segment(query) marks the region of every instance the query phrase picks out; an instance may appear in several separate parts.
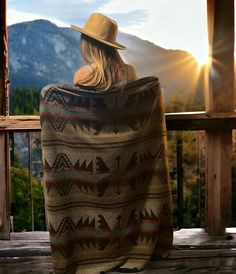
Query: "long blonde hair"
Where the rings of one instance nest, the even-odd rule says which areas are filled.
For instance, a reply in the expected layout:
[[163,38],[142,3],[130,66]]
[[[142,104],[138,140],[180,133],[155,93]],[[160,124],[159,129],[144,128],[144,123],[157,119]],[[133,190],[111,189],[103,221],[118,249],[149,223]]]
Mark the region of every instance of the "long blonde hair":
[[115,83],[119,80],[122,80],[124,83],[124,73],[125,75],[124,67],[124,63],[117,49],[100,42],[81,33],[81,52],[84,60],[87,64],[91,64],[95,63],[95,67],[92,72],[87,78],[80,82],[82,85],[91,86],[95,87],[97,90],[106,91]]

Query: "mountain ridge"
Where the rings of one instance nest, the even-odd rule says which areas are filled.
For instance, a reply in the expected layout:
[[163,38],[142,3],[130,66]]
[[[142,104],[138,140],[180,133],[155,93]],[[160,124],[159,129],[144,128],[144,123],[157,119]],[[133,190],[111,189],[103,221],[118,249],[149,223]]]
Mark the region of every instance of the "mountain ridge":
[[[34,86],[41,88],[50,83],[60,82],[72,84],[73,74],[76,69],[84,64],[80,52],[80,34],[72,29],[63,27],[59,27],[47,20],[41,19],[37,20],[14,24],[8,27],[9,69],[9,77],[12,86]],[[165,97],[169,99],[174,92],[180,91],[186,94],[195,94],[198,87],[193,87],[193,79],[195,79],[197,71],[197,62],[191,54],[185,51],[177,50],[167,50],[147,40],[140,39],[139,37],[125,33],[119,32],[117,41],[127,46],[127,50],[120,52],[125,62],[133,64],[136,68],[139,77],[151,76],[155,76],[160,79],[164,92]]]

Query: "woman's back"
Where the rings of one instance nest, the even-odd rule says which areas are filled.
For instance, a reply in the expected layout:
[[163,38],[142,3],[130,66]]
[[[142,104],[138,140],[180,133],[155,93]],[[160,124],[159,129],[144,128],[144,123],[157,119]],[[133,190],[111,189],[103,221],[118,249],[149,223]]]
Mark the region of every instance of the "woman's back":
[[132,66],[124,63],[119,53],[118,49],[125,49],[125,47],[116,41],[118,29],[116,22],[110,18],[98,13],[95,13],[91,15],[83,29],[79,27],[73,26],[71,27],[81,33],[81,52],[84,60],[87,65],[77,70],[74,76],[74,83],[80,85],[88,86],[100,91],[107,91],[115,85],[120,85],[122,86],[137,79],[135,68]]
[[[119,267],[121,271],[133,272],[143,269],[152,256],[167,256],[170,252],[173,237],[171,199],[167,160],[165,119],[161,91],[158,79],[154,77],[149,77],[135,81],[132,85],[124,85],[137,79],[134,67],[124,63],[117,49],[126,49],[116,41],[117,27],[115,21],[101,14],[95,13],[90,16],[84,28],[72,27],[81,32],[81,52],[87,65],[75,71],[74,80],[75,84],[90,87],[82,89],[65,85],[48,86],[43,89],[40,107],[41,130],[44,164],[45,197],[53,265],[55,273],[86,274],[100,274]],[[110,92],[104,92],[115,86],[120,87]]]
[[[122,73],[114,78],[114,82],[112,83],[112,87],[116,86],[122,86],[136,80],[137,78],[136,71],[133,65],[123,63],[121,69]],[[81,85],[87,85],[86,82],[87,79],[91,79],[94,75],[97,68],[96,64],[94,62],[93,64],[84,66],[77,70],[74,75],[74,84]]]

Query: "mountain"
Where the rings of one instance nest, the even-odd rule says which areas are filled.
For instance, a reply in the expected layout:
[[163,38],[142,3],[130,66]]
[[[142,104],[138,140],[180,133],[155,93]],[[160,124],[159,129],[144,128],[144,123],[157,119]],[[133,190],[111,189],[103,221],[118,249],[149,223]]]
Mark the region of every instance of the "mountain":
[[9,75],[10,81],[13,86],[35,86],[40,88],[48,83],[57,82],[72,82],[72,71],[83,63],[79,54],[79,37],[75,36],[70,28],[67,30],[60,28],[48,21],[42,20],[35,20],[35,21],[16,24],[9,27],[8,32],[9,68]]
[[[79,44],[80,34],[72,29],[58,27],[54,24],[45,20],[35,20],[35,21],[20,23],[9,26],[8,40],[9,58],[9,74],[11,86],[35,86],[40,88],[49,83],[61,82],[68,83],[72,83],[73,73],[77,68],[83,65]],[[194,85],[198,70],[197,62],[189,53],[178,50],[168,50],[160,47],[150,42],[129,34],[119,33],[118,41],[127,46],[127,50],[120,52],[127,63],[133,64],[136,68],[139,77],[150,76],[150,75],[159,77],[164,91],[165,97],[168,100],[172,94],[178,91],[186,95],[195,94],[199,87]]]

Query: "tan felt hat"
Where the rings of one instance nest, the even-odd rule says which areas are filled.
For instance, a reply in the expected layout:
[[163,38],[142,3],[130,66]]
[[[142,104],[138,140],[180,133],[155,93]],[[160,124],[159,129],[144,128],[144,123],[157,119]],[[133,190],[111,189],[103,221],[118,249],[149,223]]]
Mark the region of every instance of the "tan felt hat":
[[71,28],[84,34],[94,39],[112,47],[119,49],[125,49],[126,47],[116,42],[117,33],[118,29],[116,22],[108,17],[103,15],[99,13],[95,13],[91,14],[86,23],[83,29],[74,25],[71,25]]

